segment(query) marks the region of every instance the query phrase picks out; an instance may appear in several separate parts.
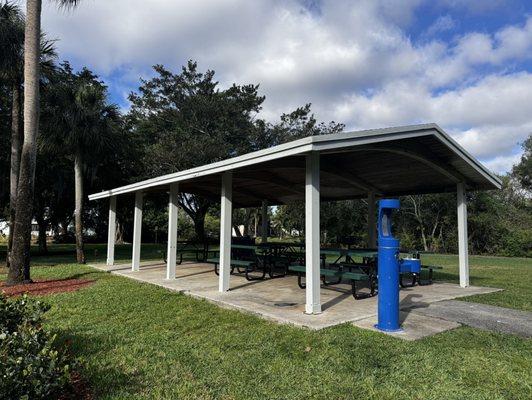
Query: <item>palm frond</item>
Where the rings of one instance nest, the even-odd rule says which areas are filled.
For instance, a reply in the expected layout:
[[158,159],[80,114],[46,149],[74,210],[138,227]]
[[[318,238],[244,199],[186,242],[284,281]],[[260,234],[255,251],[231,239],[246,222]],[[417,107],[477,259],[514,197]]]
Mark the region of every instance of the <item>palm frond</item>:
[[17,75],[17,71],[20,67],[23,56],[24,32],[24,16],[19,6],[10,2],[0,3],[0,76],[10,78]]
[[80,0],[55,0],[61,8],[70,9],[75,7],[79,4]]

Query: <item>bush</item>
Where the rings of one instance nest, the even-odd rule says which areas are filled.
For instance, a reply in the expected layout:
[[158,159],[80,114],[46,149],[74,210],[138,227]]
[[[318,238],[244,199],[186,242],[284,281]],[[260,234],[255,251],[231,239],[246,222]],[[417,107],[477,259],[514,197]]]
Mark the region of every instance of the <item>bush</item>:
[[70,383],[70,375],[72,366],[66,353],[62,350],[58,350],[55,345],[55,336],[42,329],[42,316],[50,307],[40,301],[31,300],[26,296],[10,300],[0,293],[0,399],[47,399],[56,398],[68,388]]

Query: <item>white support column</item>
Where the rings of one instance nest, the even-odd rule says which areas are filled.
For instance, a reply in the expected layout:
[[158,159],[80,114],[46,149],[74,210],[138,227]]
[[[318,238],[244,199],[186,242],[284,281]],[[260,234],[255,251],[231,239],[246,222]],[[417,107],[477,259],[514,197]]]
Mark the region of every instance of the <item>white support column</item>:
[[268,232],[268,225],[269,227],[268,220],[268,210],[267,201],[263,199],[262,206],[262,234],[261,243],[265,243],[267,242]]
[[321,313],[320,291],[320,165],[319,153],[312,152],[306,156],[305,202],[305,241],[306,245],[305,249],[306,255],[306,305],[305,312],[308,314],[317,314]]
[[232,172],[225,172],[222,176],[221,199],[220,237],[219,270],[219,291],[224,292],[229,290],[231,253],[232,217]]
[[465,288],[469,286],[469,271],[468,240],[467,217],[467,210],[465,186],[463,182],[457,183],[457,210],[458,232],[459,263],[460,286]]
[[115,242],[116,232],[116,196],[111,196],[109,199],[109,208],[108,231],[107,256],[106,265],[110,266],[114,265]]
[[132,254],[132,271],[138,271],[140,266],[141,240],[142,222],[143,200],[143,193],[139,191],[135,193],[134,225],[133,233]]
[[176,277],[177,245],[178,215],[178,201],[179,187],[178,183],[173,183],[170,187],[168,210],[168,232],[167,255],[167,268],[166,279],[175,279]]
[[369,192],[367,201],[368,203],[368,217],[367,221],[368,237],[368,242],[367,244],[369,248],[377,248],[376,237],[376,225],[375,206],[376,208],[375,199],[375,195],[373,192]]

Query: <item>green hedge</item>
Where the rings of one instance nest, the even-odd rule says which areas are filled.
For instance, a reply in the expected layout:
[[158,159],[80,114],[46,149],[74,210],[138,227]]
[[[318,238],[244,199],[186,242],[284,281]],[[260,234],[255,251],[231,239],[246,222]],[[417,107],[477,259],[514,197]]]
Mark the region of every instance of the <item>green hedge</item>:
[[0,293],[0,399],[55,399],[69,389],[72,364],[64,350],[59,350],[55,345],[55,336],[42,329],[42,316],[50,307],[41,301],[30,299],[26,296],[15,299],[8,299]]

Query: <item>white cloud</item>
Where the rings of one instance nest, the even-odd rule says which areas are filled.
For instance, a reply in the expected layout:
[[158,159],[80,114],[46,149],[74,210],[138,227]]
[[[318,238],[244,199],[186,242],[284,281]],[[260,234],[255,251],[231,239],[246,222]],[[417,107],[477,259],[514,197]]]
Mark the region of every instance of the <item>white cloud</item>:
[[521,156],[520,152],[515,154],[511,154],[507,156],[498,156],[492,159],[485,162],[485,165],[492,171],[498,173],[503,174],[511,170],[513,165],[517,164],[521,160]]
[[[153,0],[149,2],[137,0],[83,2],[73,11],[58,11],[52,2],[44,2],[43,27],[51,37],[61,38],[58,44],[61,55],[94,69],[110,81],[116,92],[125,94],[138,86],[138,77],[151,75],[150,65],[161,63],[176,71],[189,59],[196,59],[202,69],[213,68],[222,84],[240,83],[260,83],[262,92],[267,96],[263,115],[270,119],[310,101],[319,119],[343,122],[350,128],[374,127],[420,122],[435,121],[447,129],[474,154],[487,160],[499,158],[511,159],[516,146],[532,129],[532,73],[508,71],[505,65],[530,59],[532,52],[532,16],[515,26],[506,27],[497,32],[470,32],[458,37],[451,44],[438,41],[437,32],[453,28],[454,20],[445,16],[435,21],[432,39],[421,44],[413,43],[403,30],[414,20],[415,11],[421,0],[396,1],[390,0],[324,0],[309,7],[296,0],[221,0],[217,1]],[[442,7],[474,7],[461,0],[440,0]],[[485,11],[479,2],[472,11]]]
[[428,36],[432,36],[438,33],[453,30],[456,26],[456,22],[451,16],[447,14],[448,15],[443,15],[437,18],[435,22],[431,25],[427,31]]

